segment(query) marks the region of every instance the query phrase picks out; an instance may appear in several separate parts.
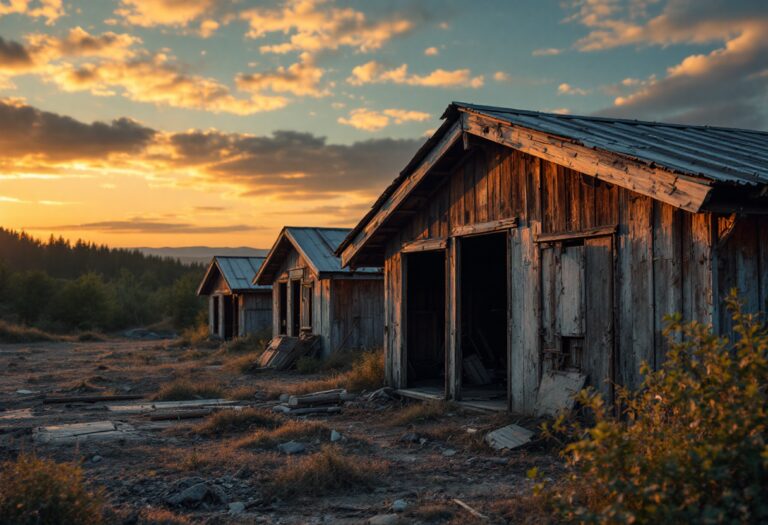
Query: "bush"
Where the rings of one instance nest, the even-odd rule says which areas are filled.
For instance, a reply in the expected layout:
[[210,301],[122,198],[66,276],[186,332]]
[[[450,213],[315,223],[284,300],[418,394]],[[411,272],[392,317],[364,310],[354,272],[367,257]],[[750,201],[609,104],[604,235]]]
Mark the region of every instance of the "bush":
[[66,329],[92,329],[105,326],[110,318],[111,305],[109,299],[109,294],[107,286],[97,274],[86,274],[74,280],[65,281],[54,295],[49,308],[49,314],[52,320]]
[[226,434],[246,432],[258,428],[266,428],[273,429],[281,425],[283,421],[279,416],[271,412],[252,408],[243,410],[226,409],[215,413],[205,418],[205,420],[193,427],[192,431],[197,434],[209,436],[221,436]]
[[[564,452],[572,471],[566,488],[557,495],[557,505],[566,521],[595,523],[755,523],[768,521],[768,499],[764,496],[768,481],[768,447],[765,440],[768,421],[768,333],[757,315],[743,313],[734,291],[726,301],[734,322],[736,341],[712,335],[711,328],[698,323],[681,324],[679,315],[669,319],[666,333],[672,347],[661,370],[652,372],[644,365],[644,382],[637,392],[618,391],[618,406],[624,407],[624,417],[616,420],[598,395],[585,390],[578,400],[594,414],[594,424],[587,427],[560,419],[554,428],[580,438],[567,446]],[[683,335],[677,343],[674,334]]]
[[17,460],[3,463],[0,467],[0,522],[6,525],[93,525],[102,523],[102,498],[100,493],[88,491],[83,482],[83,473],[81,467],[71,464],[60,464],[50,460],[40,459],[32,455],[22,454]]

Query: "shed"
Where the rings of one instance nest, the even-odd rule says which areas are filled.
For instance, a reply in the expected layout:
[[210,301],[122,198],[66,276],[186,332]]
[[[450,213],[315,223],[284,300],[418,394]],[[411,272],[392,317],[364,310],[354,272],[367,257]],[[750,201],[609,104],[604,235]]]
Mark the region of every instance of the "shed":
[[720,301],[733,286],[739,288],[748,311],[765,310],[768,302],[768,132],[554,114],[453,102],[446,110],[443,123],[336,250],[346,267],[385,265],[386,374],[389,385],[440,397],[483,400],[522,413],[534,413],[541,379],[558,371],[582,371],[589,383],[611,400],[614,384],[636,387],[641,382],[640,367],[644,361],[656,369],[663,361],[669,346],[662,333],[665,314],[679,312],[686,319],[710,323],[718,334],[731,334],[730,320]]
[[214,256],[197,291],[197,296],[209,296],[209,334],[225,339],[229,339],[250,334],[269,333],[272,323],[272,313],[271,286],[254,285],[252,281],[264,261],[263,257]]
[[310,227],[284,227],[276,240],[254,280],[259,286],[272,286],[274,318],[272,327],[274,337],[282,335],[297,337],[303,332],[321,336],[323,355],[342,349],[381,348],[383,343],[383,273],[380,267],[360,267],[355,270],[343,269],[334,251],[341,241],[350,233],[351,229]]

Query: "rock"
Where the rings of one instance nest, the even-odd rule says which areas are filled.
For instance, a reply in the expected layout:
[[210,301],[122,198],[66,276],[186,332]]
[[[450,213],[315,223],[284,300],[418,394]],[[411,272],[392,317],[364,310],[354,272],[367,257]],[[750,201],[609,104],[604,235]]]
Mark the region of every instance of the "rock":
[[392,506],[392,510],[397,513],[401,513],[405,511],[408,505],[406,501],[402,499],[398,499],[393,502]]
[[100,462],[104,459],[99,455],[95,455],[91,458],[91,462],[95,464]]
[[39,393],[39,392],[26,389],[20,389],[16,390],[16,393],[20,395],[31,395]]
[[457,453],[457,451],[453,449],[446,449],[442,451],[443,456],[450,457],[455,456]]
[[336,430],[332,430],[331,432],[330,439],[331,442],[337,442],[341,440],[342,439],[342,435],[338,432]]
[[298,442],[292,441],[291,441],[278,445],[278,450],[283,453],[287,455],[301,454],[301,453],[305,452],[306,448],[304,444]]
[[417,433],[413,432],[410,432],[403,434],[399,439],[400,442],[409,443],[418,443],[420,438],[420,437]]
[[200,482],[193,485],[172,496],[168,497],[166,501],[171,505],[175,506],[196,507],[202,503],[207,503],[220,504],[225,502],[225,496],[219,487],[209,485],[204,482]]
[[419,444],[423,446],[424,445],[429,441],[426,438],[422,437],[419,440]]
[[243,513],[245,509],[245,505],[243,502],[237,501],[239,502],[233,502],[229,504],[229,514],[232,515],[238,515]]
[[368,520],[368,525],[396,525],[399,521],[399,516],[396,514],[381,514],[373,517]]
[[279,400],[281,403],[288,402],[289,398],[290,398],[290,394],[287,394],[285,393],[280,395]]

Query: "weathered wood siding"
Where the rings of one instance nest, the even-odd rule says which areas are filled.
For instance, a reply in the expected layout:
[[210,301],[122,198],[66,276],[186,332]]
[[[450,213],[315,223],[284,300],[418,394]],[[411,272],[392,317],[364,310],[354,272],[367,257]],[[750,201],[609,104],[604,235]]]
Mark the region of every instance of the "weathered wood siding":
[[331,279],[331,295],[333,299],[331,311],[332,320],[331,325],[330,350],[332,352],[344,349],[366,349],[381,348],[383,344],[383,279]]
[[[582,367],[590,375],[589,381],[611,396],[610,381],[635,387],[641,379],[639,371],[643,360],[658,368],[669,346],[662,334],[665,314],[679,312],[686,318],[728,327],[727,316],[717,308],[718,299],[733,285],[747,293],[749,309],[765,308],[768,297],[768,223],[765,218],[738,219],[733,232],[718,245],[718,218],[708,213],[692,214],[664,203],[515,150],[484,141],[461,164],[456,165],[408,223],[389,238],[385,252],[385,345],[388,382],[397,387],[404,387],[401,351],[404,346],[403,283],[402,245],[413,240],[447,238],[455,227],[517,217],[519,226],[510,230],[508,255],[509,275],[509,346],[510,408],[520,412],[531,412],[544,362],[545,349],[557,348],[566,328],[571,337],[583,337]],[[459,355],[457,328],[450,322],[458,304],[450,282],[459,272],[451,269],[452,240],[448,242],[447,342],[449,363]],[[569,256],[563,271],[563,254],[573,246],[579,247]],[[448,380],[460,384],[460,377]]]
[[272,311],[272,294],[268,291],[261,291],[263,292],[248,293],[241,294],[239,298],[239,326],[240,336],[269,333],[272,329],[273,316]]

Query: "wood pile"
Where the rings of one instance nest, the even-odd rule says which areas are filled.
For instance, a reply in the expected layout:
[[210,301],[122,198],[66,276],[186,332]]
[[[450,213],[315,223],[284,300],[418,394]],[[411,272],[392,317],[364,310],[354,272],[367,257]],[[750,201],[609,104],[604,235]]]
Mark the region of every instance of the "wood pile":
[[327,414],[337,413],[341,411],[343,403],[357,399],[356,395],[347,393],[346,389],[335,389],[333,390],[322,391],[303,395],[286,395],[282,396],[280,404],[273,407],[274,411],[290,415]]

